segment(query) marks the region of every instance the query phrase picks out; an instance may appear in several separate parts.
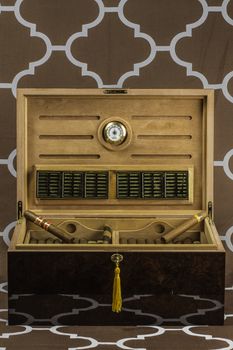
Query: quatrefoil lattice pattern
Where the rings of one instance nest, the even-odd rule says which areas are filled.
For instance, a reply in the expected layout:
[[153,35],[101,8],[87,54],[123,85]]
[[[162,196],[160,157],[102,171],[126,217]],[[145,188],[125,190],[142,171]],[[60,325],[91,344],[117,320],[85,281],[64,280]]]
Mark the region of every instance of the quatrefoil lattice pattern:
[[[216,98],[215,113],[215,220],[230,261],[233,255],[233,219],[232,215],[233,199],[233,145],[232,140],[233,116],[233,0],[91,0],[0,0],[0,7],[0,156],[0,186],[1,194],[0,209],[0,252],[4,263],[7,249],[15,223],[16,156],[15,143],[15,100],[17,87],[70,87],[83,88],[88,87],[111,88],[214,88]],[[3,305],[1,315],[0,350],[12,347],[12,339],[19,339],[25,347],[25,340],[32,335],[35,339],[47,332],[51,337],[51,344],[55,338],[64,339],[63,349],[105,348],[140,349],[162,349],[163,339],[180,339],[180,343],[188,341],[199,342],[200,348],[233,349],[233,337],[226,332],[214,332],[210,329],[187,326],[171,329],[161,326],[133,329],[125,336],[116,332],[111,338],[102,340],[98,339],[98,329],[94,335],[72,329],[67,330],[59,326],[43,330],[27,326],[17,327],[11,332],[5,324],[5,310]],[[233,267],[228,263],[226,285],[227,300],[232,302]],[[0,300],[5,304],[6,288],[6,264],[2,263],[1,268]],[[230,325],[233,316],[232,307],[228,307],[226,315],[226,323]]]

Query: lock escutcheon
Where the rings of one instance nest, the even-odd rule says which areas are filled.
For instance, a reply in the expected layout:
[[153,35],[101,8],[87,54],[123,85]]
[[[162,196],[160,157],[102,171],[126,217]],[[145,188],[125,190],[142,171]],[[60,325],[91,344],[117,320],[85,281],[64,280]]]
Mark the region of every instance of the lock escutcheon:
[[116,253],[111,256],[111,260],[117,265],[119,265],[120,262],[123,261],[123,255],[119,254],[120,253]]

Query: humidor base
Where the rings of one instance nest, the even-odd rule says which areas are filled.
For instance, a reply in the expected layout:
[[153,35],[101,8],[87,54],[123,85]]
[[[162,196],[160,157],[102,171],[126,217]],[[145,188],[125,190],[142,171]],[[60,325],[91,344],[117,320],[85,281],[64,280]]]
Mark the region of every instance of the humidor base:
[[47,325],[51,324],[104,325],[165,324],[169,325],[184,324],[197,324],[220,325],[224,322],[224,275],[225,253],[219,252],[123,252],[124,259],[121,265],[121,272],[123,307],[122,312],[116,314],[111,311],[111,301],[114,267],[110,262],[111,252],[21,252],[8,252],[9,270],[9,324],[24,324]]

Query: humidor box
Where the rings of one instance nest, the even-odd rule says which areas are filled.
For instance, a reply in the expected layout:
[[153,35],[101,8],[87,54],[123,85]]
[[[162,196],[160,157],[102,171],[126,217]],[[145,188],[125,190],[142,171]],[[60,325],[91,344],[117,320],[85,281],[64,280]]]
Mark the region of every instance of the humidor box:
[[[18,89],[17,96],[17,201],[18,219],[8,253],[9,309],[9,324],[18,324],[110,324],[222,324],[224,319],[224,291],[225,253],[214,223],[213,214],[213,147],[214,93],[210,90],[169,90],[55,89]],[[64,243],[42,228],[27,220],[23,215],[25,210],[31,210],[63,230],[76,239],[74,243]],[[111,307],[114,272],[113,254],[120,256],[121,284],[123,303],[121,312],[113,313]],[[162,243],[161,236],[202,211],[208,214],[206,218],[167,244]],[[112,234],[110,243],[103,242],[103,232],[107,226]]]

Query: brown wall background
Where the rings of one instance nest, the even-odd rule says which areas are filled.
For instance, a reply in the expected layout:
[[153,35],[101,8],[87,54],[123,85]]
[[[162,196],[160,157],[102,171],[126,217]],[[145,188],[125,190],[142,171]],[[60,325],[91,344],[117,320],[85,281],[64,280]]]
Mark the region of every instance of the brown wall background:
[[17,87],[68,87],[73,88],[110,87],[143,88],[215,88],[215,222],[228,253],[226,286],[233,285],[233,269],[230,263],[233,256],[233,194],[233,53],[233,1],[211,0],[206,1],[202,0],[102,0],[1,0],[0,11],[0,178],[0,250],[2,265],[0,282],[6,281],[6,252],[16,219],[16,205],[15,134],[16,130],[15,119],[15,95]]

